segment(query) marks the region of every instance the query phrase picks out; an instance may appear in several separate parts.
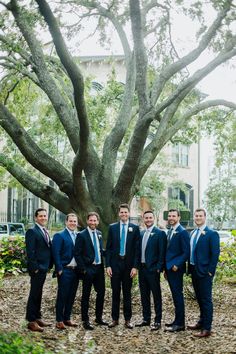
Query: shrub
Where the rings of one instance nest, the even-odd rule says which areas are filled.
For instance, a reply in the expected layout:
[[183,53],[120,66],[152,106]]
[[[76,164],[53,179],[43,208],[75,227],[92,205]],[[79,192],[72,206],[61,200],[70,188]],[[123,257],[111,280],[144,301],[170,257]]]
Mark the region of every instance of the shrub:
[[23,337],[16,333],[0,333],[0,353],[9,354],[28,354],[26,353],[35,354],[49,354],[52,352],[47,351],[44,346],[43,344],[37,342],[37,343],[33,342],[31,338]]
[[20,273],[26,269],[26,258],[25,243],[24,238],[23,238],[19,236],[18,237],[14,237],[14,239],[10,239],[6,238],[2,239],[0,243],[0,274],[4,274],[9,273],[16,274]]
[[236,283],[236,242],[235,242],[231,245],[221,245],[221,251],[219,259],[219,262],[217,270],[217,280],[221,280],[226,282],[229,283]]

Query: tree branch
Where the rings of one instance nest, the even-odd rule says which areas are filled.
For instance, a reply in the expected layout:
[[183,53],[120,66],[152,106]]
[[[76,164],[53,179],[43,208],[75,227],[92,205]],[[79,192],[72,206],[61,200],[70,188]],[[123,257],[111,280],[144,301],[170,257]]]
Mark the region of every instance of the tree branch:
[[8,133],[16,145],[30,164],[37,169],[46,176],[56,182],[56,183],[62,191],[68,194],[72,194],[72,180],[70,172],[66,169],[58,162],[54,159],[41,150],[38,146],[25,130],[19,123],[15,117],[11,114],[5,106],[0,103],[0,124],[4,130]]
[[54,188],[39,181],[39,179],[32,176],[31,174],[27,173],[25,169],[18,165],[11,159],[7,158],[4,154],[0,153],[0,165],[2,166],[27,189],[37,196],[56,208],[66,214],[73,211],[68,197],[64,194],[59,191],[56,191]]
[[11,0],[9,8],[13,15],[16,21],[17,25],[22,33],[30,49],[32,56],[33,68],[39,80],[41,88],[42,88],[49,98],[61,122],[64,127],[67,134],[72,147],[75,152],[77,152],[79,145],[79,125],[73,111],[69,106],[60,92],[55,82],[51,76],[49,72],[47,67],[42,49],[34,34],[33,29],[29,26],[27,16],[25,16],[25,9],[19,7],[16,0]]
[[197,59],[200,55],[207,47],[221,25],[223,20],[226,16],[230,9],[231,3],[233,1],[228,1],[225,6],[223,10],[220,12],[215,20],[204,35],[199,43],[198,47],[179,60],[163,69],[159,76],[157,78],[153,86],[151,97],[152,104],[155,105],[166,83],[171,77],[191,63]]

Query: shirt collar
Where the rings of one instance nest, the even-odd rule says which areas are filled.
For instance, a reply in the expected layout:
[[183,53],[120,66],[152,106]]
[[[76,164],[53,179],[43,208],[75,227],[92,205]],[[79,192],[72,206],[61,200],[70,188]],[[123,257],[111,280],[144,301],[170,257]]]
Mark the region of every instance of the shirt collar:
[[177,231],[176,230],[180,225],[180,223],[177,223],[176,225],[172,227],[173,226],[171,226],[173,229],[173,231]]
[[45,228],[46,230],[48,229],[44,226],[42,226],[36,222],[35,224],[43,231]]

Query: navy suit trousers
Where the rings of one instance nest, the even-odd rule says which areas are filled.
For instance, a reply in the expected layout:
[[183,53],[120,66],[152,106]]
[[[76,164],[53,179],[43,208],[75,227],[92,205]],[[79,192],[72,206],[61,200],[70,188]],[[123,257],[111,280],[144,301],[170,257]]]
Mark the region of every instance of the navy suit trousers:
[[199,322],[201,325],[203,329],[210,331],[211,329],[212,322],[213,318],[213,314],[212,291],[212,285],[213,277],[207,274],[203,277],[198,275],[195,269],[195,267],[191,267],[192,277],[192,282],[193,286],[199,306],[200,310],[200,317]]
[[120,310],[120,300],[121,288],[122,286],[123,298],[123,310],[125,321],[129,321],[132,316],[131,297],[132,279],[130,276],[131,269],[127,268],[125,260],[120,259],[117,268],[112,270],[111,286],[112,288],[112,319],[118,322]]
[[175,308],[175,318],[173,322],[174,325],[184,326],[185,324],[185,309],[184,305],[183,286],[183,277],[184,273],[182,269],[178,269],[175,273],[172,269],[166,271],[167,277],[173,300]]
[[156,271],[149,271],[146,267],[142,267],[139,272],[139,284],[141,296],[141,300],[143,312],[143,320],[149,322],[150,322],[151,318],[151,305],[150,296],[152,292],[154,302],[155,318],[154,322],[161,323],[162,315],[162,302],[160,282],[160,274]]
[[26,313],[26,318],[29,322],[33,322],[37,319],[41,319],[41,310],[40,312],[41,306],[42,296],[43,286],[46,279],[46,272],[40,270],[36,273],[32,273],[31,276],[30,284],[31,284],[29,296],[27,304]]
[[77,290],[79,283],[79,278],[76,270],[71,269],[67,268],[64,268],[62,274],[57,276],[58,282],[58,287],[56,305],[56,321],[59,322],[70,320],[70,318]]
[[105,284],[104,269],[103,264],[99,265],[92,265],[87,267],[86,272],[83,281],[83,288],[81,301],[81,305],[82,321],[89,321],[89,316],[88,312],[89,308],[89,300],[92,286],[93,284],[96,294],[96,304],[95,315],[98,320],[102,319],[103,310],[104,304],[105,288]]

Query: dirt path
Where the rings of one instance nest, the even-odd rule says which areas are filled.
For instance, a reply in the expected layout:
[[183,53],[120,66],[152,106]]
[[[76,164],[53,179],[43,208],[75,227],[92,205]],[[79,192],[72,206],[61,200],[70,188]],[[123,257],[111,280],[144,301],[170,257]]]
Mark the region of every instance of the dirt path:
[[[136,328],[132,330],[124,329],[123,320],[121,316],[120,325],[114,329],[96,327],[94,331],[85,331],[82,326],[80,318],[80,303],[81,289],[79,289],[74,309],[73,319],[79,324],[78,328],[59,332],[55,328],[55,312],[56,280],[49,275],[46,282],[42,307],[44,317],[54,325],[45,329],[44,334],[29,332],[26,328],[25,309],[29,288],[29,276],[22,276],[5,278],[0,289],[0,322],[2,331],[14,331],[28,336],[35,341],[43,341],[48,349],[55,353],[67,354],[76,353],[129,354],[196,354],[236,354],[236,288],[217,284],[214,291],[214,303],[215,307],[213,333],[211,337],[204,339],[194,338],[191,331],[180,332],[176,334],[166,333],[162,329],[154,333],[148,328]],[[163,295],[163,323],[173,320],[173,311],[171,297],[164,279],[162,283]],[[197,304],[190,299],[186,299],[186,323],[194,323],[198,316]],[[138,322],[141,318],[140,301],[138,287],[135,285],[133,295],[133,322]],[[104,318],[110,321],[111,291],[107,288]],[[94,319],[94,293],[92,293],[91,323]]]

